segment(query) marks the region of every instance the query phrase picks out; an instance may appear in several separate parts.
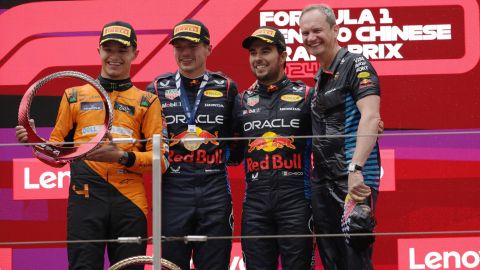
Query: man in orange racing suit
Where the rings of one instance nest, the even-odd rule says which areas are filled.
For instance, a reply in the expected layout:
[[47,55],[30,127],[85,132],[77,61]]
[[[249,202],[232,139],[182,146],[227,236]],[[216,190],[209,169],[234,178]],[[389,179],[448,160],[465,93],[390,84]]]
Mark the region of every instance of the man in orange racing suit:
[[[116,239],[120,237],[147,237],[147,217],[148,207],[142,173],[152,170],[152,144],[150,140],[145,143],[137,141],[133,144],[129,143],[121,144],[106,143],[86,156],[85,160],[77,160],[71,163],[71,179],[69,191],[67,240],[87,240]],[[99,54],[102,61],[102,69],[98,81],[107,90],[113,106],[113,124],[108,139],[117,138],[132,138],[137,140],[150,138],[155,134],[166,134],[161,106],[157,96],[140,90],[133,85],[130,79],[131,62],[138,56],[136,33],[130,24],[116,21],[105,25],[100,38]],[[82,142],[90,141],[102,127],[106,115],[101,96],[92,86],[88,84],[67,89],[62,98],[55,126],[51,134],[50,141],[57,142],[69,141]],[[103,269],[105,243],[68,243],[69,269]],[[140,244],[108,243],[107,250],[111,265],[130,256],[146,255],[146,241]],[[168,165],[168,145],[162,145],[162,168],[164,172]],[[18,140],[24,143],[27,139],[24,127],[18,126],[16,132]],[[142,265],[128,269],[143,269]]]

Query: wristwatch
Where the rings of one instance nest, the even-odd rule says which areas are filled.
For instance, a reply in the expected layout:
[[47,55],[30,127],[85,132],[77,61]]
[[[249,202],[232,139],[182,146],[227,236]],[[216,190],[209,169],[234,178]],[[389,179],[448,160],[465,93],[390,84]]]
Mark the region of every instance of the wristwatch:
[[126,165],[129,159],[129,156],[127,151],[124,151],[123,155],[119,158],[118,163],[123,164],[121,165]]
[[353,173],[357,171],[362,171],[363,169],[363,167],[354,163],[350,163],[348,166],[348,173]]

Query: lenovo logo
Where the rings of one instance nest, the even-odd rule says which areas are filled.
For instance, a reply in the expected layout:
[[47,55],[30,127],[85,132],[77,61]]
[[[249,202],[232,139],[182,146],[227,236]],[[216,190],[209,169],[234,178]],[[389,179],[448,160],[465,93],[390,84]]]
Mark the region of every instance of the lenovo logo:
[[480,263],[479,251],[467,251],[462,253],[455,251],[434,252],[430,252],[426,254],[424,258],[418,258],[419,260],[417,263],[416,259],[415,248],[410,248],[409,251],[410,263],[409,265],[410,269],[450,269],[451,267],[455,269],[464,269],[462,268],[470,269],[478,267]]
[[13,196],[14,200],[50,199],[64,199],[68,197],[68,190],[70,179],[70,172],[68,167],[56,168],[51,167],[35,159],[13,159]]
[[479,242],[480,238],[471,238],[447,238],[425,239],[401,239],[398,241],[399,263],[399,269],[417,270],[420,269],[480,269],[480,247]]

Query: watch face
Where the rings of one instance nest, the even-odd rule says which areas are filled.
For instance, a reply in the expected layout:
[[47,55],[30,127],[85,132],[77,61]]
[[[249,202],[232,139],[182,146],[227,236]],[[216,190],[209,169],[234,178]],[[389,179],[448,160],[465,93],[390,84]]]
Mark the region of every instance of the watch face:
[[348,172],[354,172],[355,170],[355,164],[351,163],[348,165]]
[[362,171],[363,168],[360,166],[354,163],[350,163],[348,166],[348,172]]

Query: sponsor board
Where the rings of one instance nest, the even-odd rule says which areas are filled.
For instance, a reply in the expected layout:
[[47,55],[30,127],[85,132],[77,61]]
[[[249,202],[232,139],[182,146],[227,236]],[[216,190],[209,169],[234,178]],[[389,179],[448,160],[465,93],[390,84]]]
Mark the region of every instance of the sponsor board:
[[64,199],[68,198],[68,192],[70,180],[70,175],[69,166],[58,168],[51,167],[36,159],[13,159],[13,200],[58,199]]
[[442,238],[420,239],[398,239],[398,270],[435,269],[480,269],[480,237],[464,237],[462,238]]
[[[64,199],[68,198],[68,190],[70,179],[70,172],[67,166],[62,168],[53,168],[35,159],[13,159],[13,196],[14,200],[58,199]],[[382,162],[380,191],[395,191],[395,172],[394,149],[386,149],[381,151]],[[172,151],[170,157],[170,161],[179,161],[180,158],[185,162],[195,162],[213,164],[221,162],[222,153],[216,153],[210,156],[200,151],[196,157],[184,157],[179,157]],[[298,167],[300,165],[295,162],[288,166]],[[253,163],[248,166],[254,172]],[[279,164],[285,161],[278,160]]]

